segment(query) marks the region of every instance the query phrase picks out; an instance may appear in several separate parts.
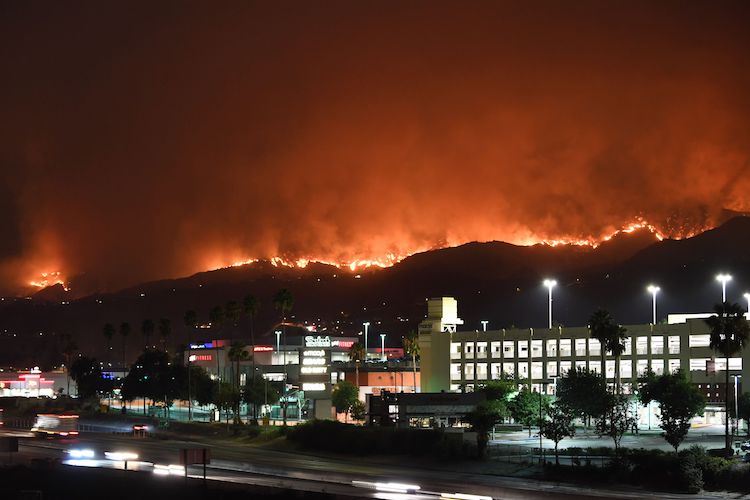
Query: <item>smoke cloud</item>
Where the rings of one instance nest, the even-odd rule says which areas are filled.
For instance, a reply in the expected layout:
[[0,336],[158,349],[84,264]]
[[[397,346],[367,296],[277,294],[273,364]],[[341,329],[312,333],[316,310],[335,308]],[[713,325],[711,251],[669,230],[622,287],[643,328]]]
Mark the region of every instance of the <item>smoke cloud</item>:
[[499,240],[527,244],[546,239],[598,238],[641,217],[674,238],[711,226],[723,209],[750,211],[750,64],[750,5],[746,2],[427,2],[297,2],[271,6],[251,2],[193,3],[7,3],[0,7],[0,56],[5,70],[0,86],[0,291],[13,293],[41,272],[59,270],[69,277],[84,273],[106,290],[145,280],[183,275],[254,257],[316,258],[331,261],[372,259],[476,240]]

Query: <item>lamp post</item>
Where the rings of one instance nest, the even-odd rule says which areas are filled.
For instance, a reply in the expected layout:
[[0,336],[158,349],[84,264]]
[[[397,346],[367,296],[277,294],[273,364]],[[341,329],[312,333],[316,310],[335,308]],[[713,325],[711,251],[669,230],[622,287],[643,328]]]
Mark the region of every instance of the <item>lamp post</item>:
[[368,328],[370,324],[370,322],[363,322],[364,332],[364,337],[365,357],[365,363],[367,360],[368,354]]
[[380,334],[381,340],[381,345],[382,361],[386,361],[387,359],[387,357],[385,353],[385,342],[386,334]]
[[[734,379],[734,395],[735,417],[735,421],[734,425],[735,433],[739,433],[739,427],[738,404],[738,379],[742,375],[731,375]],[[729,368],[727,364],[727,371]]]
[[557,284],[556,280],[544,279],[543,285],[548,288],[548,326],[550,330],[552,327],[552,288]]
[[278,330],[274,332],[276,336],[276,353],[278,357],[278,355],[280,351],[280,337],[282,333],[282,332]]
[[481,323],[483,328],[483,332],[486,332],[487,330],[488,321],[486,320],[482,320]]
[[721,282],[722,286],[722,303],[726,303],[726,283],[732,279],[732,275],[722,273],[718,275],[717,274],[716,279]]
[[746,293],[743,295],[746,300],[747,300],[748,306],[748,318],[750,318],[750,293]]
[[660,290],[660,287],[653,285],[648,285],[647,289],[652,295],[652,325],[656,324],[657,313],[656,298],[657,294]]

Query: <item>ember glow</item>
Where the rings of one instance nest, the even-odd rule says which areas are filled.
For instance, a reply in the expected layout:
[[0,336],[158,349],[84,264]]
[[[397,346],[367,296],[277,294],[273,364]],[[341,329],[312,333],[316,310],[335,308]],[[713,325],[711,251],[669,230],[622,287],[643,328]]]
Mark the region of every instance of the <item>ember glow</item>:
[[64,282],[76,285],[84,275],[87,289],[105,291],[153,280],[264,260],[276,266],[302,268],[318,261],[352,272],[389,266],[414,253],[476,241],[595,246],[617,234],[643,228],[660,238],[683,238],[720,224],[728,212],[750,212],[750,64],[749,2],[631,1],[521,2],[474,1],[469,9],[460,2],[331,2],[286,6],[268,2],[231,2],[207,8],[201,3],[125,5],[115,2],[69,5],[20,2],[0,15],[0,56],[5,70],[0,110],[0,293],[25,293],[30,283],[43,284],[38,271],[64,271]]
[[70,290],[67,286],[65,282],[61,272],[57,271],[53,272],[45,272],[41,273],[36,277],[29,281],[29,285],[36,288],[44,288],[58,284],[62,285],[66,292]]

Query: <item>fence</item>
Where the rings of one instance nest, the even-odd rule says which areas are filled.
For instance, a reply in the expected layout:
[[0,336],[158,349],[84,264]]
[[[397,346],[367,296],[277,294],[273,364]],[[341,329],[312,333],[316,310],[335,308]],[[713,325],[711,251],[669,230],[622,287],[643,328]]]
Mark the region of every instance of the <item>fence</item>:
[[[506,463],[527,464],[531,465],[538,464],[556,464],[554,449],[544,448],[540,458],[540,449],[526,446],[501,444],[493,444],[487,449],[488,457],[492,460]],[[582,449],[573,453],[561,450],[562,454],[559,455],[559,462],[561,465],[605,467],[611,461],[612,457],[596,454],[589,454],[586,450]]]

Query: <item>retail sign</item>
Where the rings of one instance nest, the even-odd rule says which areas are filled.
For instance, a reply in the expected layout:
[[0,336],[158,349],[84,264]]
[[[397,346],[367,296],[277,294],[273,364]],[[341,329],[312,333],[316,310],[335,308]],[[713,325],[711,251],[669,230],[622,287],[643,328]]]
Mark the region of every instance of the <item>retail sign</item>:
[[305,347],[320,347],[331,348],[331,341],[330,336],[305,336]]
[[253,352],[272,352],[274,348],[271,346],[262,345],[258,345],[253,347]]

